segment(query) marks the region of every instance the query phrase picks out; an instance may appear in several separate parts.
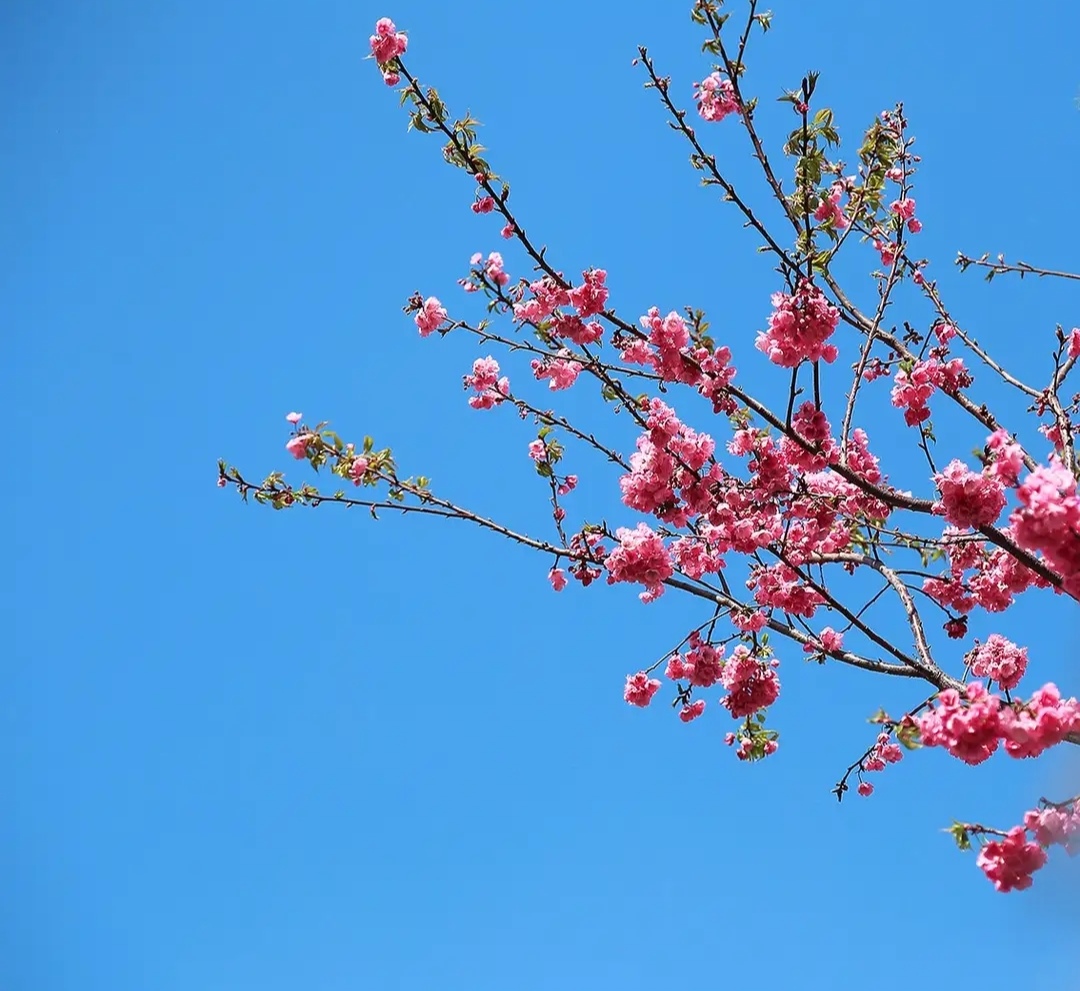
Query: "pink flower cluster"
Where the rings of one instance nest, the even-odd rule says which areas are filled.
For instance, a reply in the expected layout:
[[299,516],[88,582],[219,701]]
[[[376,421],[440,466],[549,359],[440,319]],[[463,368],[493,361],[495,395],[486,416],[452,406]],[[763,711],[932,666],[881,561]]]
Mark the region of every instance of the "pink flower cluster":
[[645,671],[641,671],[635,674],[627,676],[626,684],[624,690],[624,698],[627,703],[643,708],[649,705],[653,697],[662,685],[658,679],[650,679]]
[[831,627],[825,627],[821,631],[816,640],[805,643],[803,647],[804,652],[810,654],[833,653],[841,651],[843,646],[843,634],[836,631]]
[[1003,690],[1010,690],[1016,687],[1026,671],[1028,660],[1027,648],[1022,648],[999,634],[991,634],[984,644],[979,645],[972,651],[971,672],[974,676],[996,682]]
[[890,206],[890,210],[900,218],[901,222],[906,222],[909,232],[913,234],[919,233],[922,229],[922,223],[915,217],[916,204],[915,200],[909,197],[895,201]]
[[1016,492],[1021,506],[1010,515],[1010,527],[1018,544],[1028,551],[1041,552],[1049,565],[1063,577],[1066,591],[1080,598],[1080,499],[1077,494],[1077,480],[1056,455],[1051,455],[1049,466],[1039,466],[1029,474]]
[[[483,271],[487,278],[494,284],[501,287],[506,285],[510,280],[510,275],[504,271],[504,261],[502,255],[498,252],[491,252],[483,263]],[[480,265],[483,259],[482,253],[478,252],[471,256],[470,263],[474,267]]]
[[609,291],[605,285],[607,271],[600,269],[593,269],[583,272],[583,284],[572,288],[568,292],[570,304],[577,310],[580,317],[584,318],[602,313],[609,295]]
[[817,607],[825,602],[824,598],[814,589],[803,583],[795,572],[785,564],[778,564],[768,567],[762,567],[754,570],[747,582],[747,587],[753,590],[755,600],[761,606],[776,609],[793,616],[809,618],[813,616]]
[[1031,886],[1033,873],[1045,865],[1048,858],[1045,850],[1037,843],[1028,841],[1024,826],[1015,826],[1003,839],[986,842],[979,853],[976,863],[999,892],[1007,892],[1013,890],[1025,890]]
[[973,380],[960,357],[944,362],[933,356],[925,361],[916,361],[910,369],[902,368],[897,371],[891,395],[892,405],[905,410],[905,422],[910,426],[915,426],[930,418],[930,412],[926,404],[937,388],[951,394],[970,385]]
[[561,349],[556,356],[549,357],[542,359],[534,359],[531,363],[531,367],[537,380],[548,379],[550,390],[562,390],[570,388],[576,381],[583,367],[580,359],[572,358],[572,352],[567,349]]
[[387,85],[394,86],[400,81],[400,76],[389,64],[406,51],[408,42],[407,37],[397,30],[392,20],[384,17],[377,21],[374,35],[369,38],[371,50],[383,74],[383,78]]
[[964,697],[955,689],[942,690],[934,707],[915,721],[925,746],[940,746],[969,765],[979,764],[992,755],[1002,740],[1009,755],[1017,758],[1035,757],[1063,741],[1069,733],[1080,730],[1080,705],[1074,697],[1063,701],[1055,685],[1048,684],[1034,693],[1027,703],[1003,704],[1001,698],[991,693],[979,682],[973,682],[966,687]]
[[673,575],[674,571],[669,551],[664,545],[662,538],[644,523],[639,523],[635,529],[619,528],[615,535],[619,545],[605,558],[604,564],[609,574],[608,583],[627,582],[643,584],[646,589],[638,597],[644,602],[651,602],[663,594],[665,581]]
[[820,196],[820,202],[814,213],[815,219],[823,223],[831,222],[833,229],[839,231],[846,229],[849,225],[849,221],[840,205],[840,201],[847,189],[846,184],[842,180],[833,183],[828,192]]
[[1047,849],[1056,845],[1062,846],[1070,856],[1080,853],[1080,799],[1074,799],[1058,805],[1051,804],[1025,813],[1023,824],[1012,828],[1002,838],[986,842],[980,851],[976,862],[998,891],[1025,890],[1031,886],[1033,873],[1045,865],[1048,859]]
[[619,478],[624,501],[628,507],[642,512],[654,514],[664,521],[684,525],[692,516],[707,511],[714,503],[710,485],[723,477],[719,465],[713,464],[703,473],[703,469],[713,454],[716,444],[708,434],[699,433],[681,423],[674,410],[655,397],[650,402],[646,424],[649,431],[638,438],[636,451],[630,458],[631,472]]
[[685,655],[675,654],[669,659],[665,671],[665,676],[672,680],[686,680],[694,687],[706,688],[711,687],[721,680],[724,663],[723,659],[724,651],[723,647],[716,647],[702,638],[699,632],[695,631],[688,639],[689,648]]
[[941,500],[935,504],[935,512],[941,513],[949,523],[955,526],[977,528],[995,524],[1006,504],[1005,491],[1000,481],[995,476],[972,471],[961,461],[954,459],[940,472],[933,476],[941,494]]
[[471,396],[468,401],[470,406],[475,409],[489,409],[505,400],[509,393],[509,381],[507,377],[500,377],[500,366],[493,357],[479,358],[474,362],[471,374],[464,376],[464,388],[476,390],[477,395]]
[[987,456],[990,463],[990,471],[1001,480],[1002,484],[1009,486],[1015,485],[1024,466],[1023,460],[1024,454],[1022,447],[1013,441],[1007,431],[999,427],[987,440]]
[[698,104],[698,112],[705,121],[719,122],[731,113],[740,114],[741,110],[731,81],[722,77],[719,71],[715,71],[699,83],[694,83],[695,99]]
[[835,330],[839,320],[839,311],[829,303],[819,288],[804,279],[799,283],[794,294],[776,293],[772,296],[773,311],[769,318],[769,330],[759,333],[755,346],[768,356],[772,362],[782,367],[793,368],[802,362],[823,360],[829,364],[837,358],[838,350],[835,345],[827,343]]
[[432,296],[424,300],[422,307],[414,317],[414,321],[422,337],[427,337],[448,320],[448,313],[437,298]]
[[764,709],[773,704],[779,696],[780,682],[776,671],[779,661],[764,662],[757,657],[744,645],[739,644],[723,667],[720,680],[729,693],[721,701],[721,705],[728,709],[733,718],[742,718]]
[[[1006,550],[998,548],[988,551],[986,543],[952,528],[947,528],[943,536],[943,545],[949,560],[949,572],[940,578],[927,578],[923,584],[923,590],[942,605],[962,614],[968,613],[977,605],[990,612],[1001,613],[1012,604],[1015,596],[1033,586],[1047,587],[1048,583]],[[951,636],[962,637],[967,628],[945,625]],[[1004,536],[1016,540],[1010,528],[1004,528]],[[974,575],[966,576],[967,571],[974,571]]]

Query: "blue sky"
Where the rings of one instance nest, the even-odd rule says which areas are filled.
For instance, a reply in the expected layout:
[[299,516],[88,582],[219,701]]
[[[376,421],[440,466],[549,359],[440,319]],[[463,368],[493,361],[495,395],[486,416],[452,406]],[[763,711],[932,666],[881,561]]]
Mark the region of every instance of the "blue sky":
[[[470,313],[456,285],[472,252],[503,248],[493,221],[470,214],[471,181],[442,164],[436,140],[405,132],[406,116],[363,56],[374,19],[387,13],[411,34],[409,65],[459,112],[471,109],[524,222],[565,272],[604,266],[621,314],[699,305],[762,388],[780,388],[751,350],[776,280],[733,214],[702,188],[631,59],[644,40],[683,100],[707,69],[684,5],[610,5],[400,2],[394,9],[351,3],[54,3],[6,3],[0,40],[3,212],[0,281],[9,357],[0,371],[11,431],[4,477],[16,523],[4,536],[15,575],[0,693],[5,813],[0,819],[0,987],[17,991],[229,990],[663,988],[674,982],[852,989],[922,971],[992,989],[1075,977],[1076,863],[1045,870],[1030,893],[1000,897],[940,830],[957,817],[1009,825],[1040,796],[1076,778],[1067,754],[1027,765],[1000,758],[972,771],[938,753],[920,753],[878,779],[874,798],[836,803],[828,788],[872,739],[866,715],[915,701],[913,690],[783,653],[782,751],[764,765],[742,766],[720,742],[727,725],[712,712],[688,727],[663,710],[633,711],[620,700],[623,676],[664,653],[705,616],[673,595],[643,608],[629,588],[547,590],[545,561],[464,526],[330,512],[270,514],[214,487],[217,457],[258,475],[287,464],[285,412],[294,409],[394,448],[402,469],[432,476],[438,491],[541,532],[544,501],[524,454],[529,424],[467,409],[459,381],[477,351],[468,340],[420,340],[400,307],[417,288]],[[949,266],[957,248],[1077,267],[1077,203],[1069,176],[1080,150],[1075,44],[1080,18],[1071,6],[912,2],[880,20],[850,16],[850,5],[775,2],[776,28],[752,53],[750,86],[767,100],[813,67],[849,141],[881,109],[903,98],[925,158],[918,186],[923,248],[965,325],[1021,367],[1038,367],[1055,323],[1079,323],[1077,294],[1066,286],[984,283]],[[1034,671],[1075,693],[1076,623],[1060,602],[1032,597],[995,627],[1030,645]],[[578,452],[582,511],[619,517],[613,478]],[[736,179],[755,181],[736,126],[705,132]],[[884,450],[905,433],[882,414],[868,425]],[[768,104],[774,150],[791,118]]]

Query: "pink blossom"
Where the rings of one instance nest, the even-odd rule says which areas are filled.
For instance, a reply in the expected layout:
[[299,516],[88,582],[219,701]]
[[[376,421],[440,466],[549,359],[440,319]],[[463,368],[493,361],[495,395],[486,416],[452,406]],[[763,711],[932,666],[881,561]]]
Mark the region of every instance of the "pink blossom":
[[1070,333],[1068,339],[1068,358],[1073,359],[1080,358],[1080,328],[1073,328]]
[[1028,811],[1024,817],[1024,826],[1033,834],[1035,841],[1045,848],[1054,845],[1062,845],[1070,856],[1080,852],[1080,802],[1075,801],[1070,805]]
[[1010,830],[1004,839],[987,842],[980,851],[977,860],[977,865],[1000,893],[1015,890],[1025,890],[1031,886],[1033,873],[1045,865],[1048,858],[1046,852],[1036,843],[1027,841],[1024,826],[1017,826]]
[[354,480],[354,484],[360,485],[364,476],[369,468],[369,460],[365,457],[358,455],[349,467],[349,475]]
[[500,368],[498,362],[490,356],[475,360],[471,374],[464,376],[464,387],[474,389],[478,395],[471,396],[468,401],[470,406],[475,409],[489,409],[505,400],[509,392],[509,381],[507,377],[499,377]]
[[689,639],[690,647],[683,663],[683,675],[694,687],[709,688],[721,680],[724,663],[723,659],[724,649],[716,647],[702,639],[700,633],[694,632]]
[[730,711],[733,718],[743,718],[769,706],[775,702],[779,694],[780,683],[774,667],[761,661],[740,643],[723,667],[721,681],[729,693],[720,703]]
[[397,85],[400,81],[400,75],[398,72],[388,70],[383,72],[383,80],[386,85],[392,87]]
[[665,676],[671,680],[675,681],[686,678],[687,674],[687,669],[686,664],[682,656],[676,653],[669,659],[665,668]]
[[550,390],[564,390],[571,387],[577,379],[583,367],[580,361],[569,357],[572,353],[566,349],[559,351],[559,356],[542,359],[534,359],[531,364],[535,377],[539,380],[548,379]]
[[286,419],[289,423],[296,424],[300,422],[302,418],[302,414],[298,412],[291,412],[286,415]]
[[528,448],[529,457],[536,462],[545,462],[547,459],[547,449],[543,440],[539,439],[535,439],[529,443]]
[[999,478],[1004,485],[1010,486],[1016,483],[1024,465],[1024,453],[1020,445],[1013,442],[1008,432],[999,427],[987,440],[987,448],[993,457],[990,468],[991,472]]
[[670,555],[660,536],[643,523],[639,523],[635,529],[619,528],[615,535],[619,543],[603,563],[609,572],[608,583],[625,582],[641,583],[647,590],[640,595],[641,601],[651,601],[663,594],[663,584],[674,572]]
[[1005,506],[1006,499],[1003,487],[997,478],[972,471],[961,461],[954,459],[934,479],[941,493],[941,501],[935,505],[935,510],[941,513],[947,521],[955,526],[976,528],[991,525],[997,520]]
[[1049,683],[1034,693],[1026,703],[1003,708],[1001,715],[1001,734],[1004,738],[1006,753],[1015,758],[1038,757],[1046,750],[1061,743],[1069,733],[1080,731],[1080,705],[1075,698],[1063,699],[1055,685]]
[[554,591],[558,592],[563,590],[567,584],[567,578],[564,570],[554,566],[549,572],[548,579],[551,584]]
[[816,361],[820,359],[830,363],[838,356],[838,348],[827,342],[835,330],[839,320],[839,311],[829,303],[819,288],[804,280],[799,285],[794,295],[776,293],[772,295],[773,312],[769,318],[769,330],[759,333],[755,346],[768,356],[772,362],[782,367],[792,368],[804,361]]
[[953,688],[940,692],[936,703],[931,710],[915,720],[920,732],[923,744],[927,746],[942,746],[952,755],[971,765],[982,763],[995,752],[999,744],[1001,724],[1000,717],[1000,699],[986,691],[981,682],[972,682],[966,688],[966,700]]
[[507,223],[500,231],[500,235],[505,239],[509,239],[513,237],[515,233],[513,223]]
[[687,723],[692,721],[702,714],[706,706],[706,701],[702,699],[698,699],[688,704],[685,704],[679,713],[679,717],[683,722]]
[[307,434],[292,437],[285,445],[286,449],[292,456],[298,460],[303,460],[306,456],[306,448],[313,435]]
[[861,781],[858,786],[857,791],[860,796],[867,797],[873,793],[874,787],[872,783],[865,781]]
[[570,304],[578,311],[578,315],[583,318],[602,313],[608,297],[608,290],[605,285],[607,271],[600,269],[592,269],[582,273],[584,281],[582,285],[572,288],[568,292]]
[[890,210],[904,221],[908,221],[915,216],[916,202],[913,198],[905,198],[893,202],[890,206]]
[[722,120],[731,113],[742,113],[732,85],[730,80],[722,77],[719,72],[715,71],[699,83],[694,83],[695,95],[700,116],[707,121],[717,122]]
[[849,226],[849,222],[840,205],[840,199],[846,191],[845,183],[841,181],[834,182],[828,192],[820,197],[820,202],[814,213],[815,219],[823,223],[831,221],[834,230],[844,230]]
[[441,325],[448,320],[448,313],[437,298],[432,296],[427,298],[423,303],[422,307],[414,317],[414,321],[422,337],[427,337]]
[[370,37],[370,46],[376,60],[381,67],[404,53],[407,48],[407,37],[402,33],[398,32],[392,20],[384,17],[378,20],[376,24],[375,34]]
[[474,201],[471,208],[474,213],[481,214],[486,214],[492,212],[495,208],[495,199],[488,194]]
[[1055,454],[1051,456],[1049,466],[1039,466],[1029,474],[1016,492],[1021,506],[1010,516],[1009,522],[1017,543],[1025,550],[1042,553],[1050,566],[1064,577],[1072,588],[1080,578],[1080,499],[1077,495],[1077,480]]
[[575,489],[578,482],[578,476],[570,474],[566,476],[563,483],[558,486],[558,494],[561,496],[565,496]]
[[997,682],[1001,688],[1007,690],[1015,688],[1024,674],[1028,661],[1027,649],[1019,647],[999,634],[991,634],[985,643],[975,648],[972,656],[971,671],[974,676]]
[[[504,271],[504,263],[502,255],[498,252],[491,252],[483,266],[484,273],[491,282],[498,286],[505,286],[510,280],[510,275]],[[470,258],[470,265],[479,266],[483,258],[482,253],[477,252]]]
[[635,674],[627,676],[626,684],[624,690],[624,698],[629,704],[640,707],[647,707],[655,694],[661,686],[661,682],[657,679],[649,679],[645,671],[641,671]]

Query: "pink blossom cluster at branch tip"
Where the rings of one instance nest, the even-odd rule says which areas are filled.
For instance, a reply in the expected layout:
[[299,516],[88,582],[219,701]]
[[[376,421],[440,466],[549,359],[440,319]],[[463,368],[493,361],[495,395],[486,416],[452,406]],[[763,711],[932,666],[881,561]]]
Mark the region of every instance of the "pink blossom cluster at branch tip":
[[484,273],[492,283],[500,287],[505,286],[510,280],[510,276],[504,269],[504,261],[500,252],[491,252],[485,262],[482,253],[478,252],[471,256],[470,264],[474,267],[482,265]]
[[1017,826],[1011,829],[1003,839],[987,842],[979,852],[976,863],[999,892],[1028,889],[1032,883],[1032,874],[1047,863],[1047,853],[1039,844],[1027,840],[1025,827]]
[[475,409],[489,409],[505,400],[509,393],[509,380],[506,376],[500,377],[500,366],[493,357],[476,359],[471,374],[464,376],[464,385],[466,389],[472,388],[478,394],[468,398],[469,405]]
[[719,71],[715,71],[699,83],[694,83],[695,96],[698,106],[698,113],[705,121],[719,122],[731,113],[740,114],[741,110],[731,81],[721,76]]
[[758,334],[756,347],[768,356],[773,363],[786,368],[793,368],[803,362],[823,360],[828,363],[834,362],[839,353],[836,346],[827,342],[836,329],[840,316],[839,311],[829,303],[820,289],[812,283],[802,279],[793,294],[777,292],[772,297],[773,311],[768,320],[769,329]]
[[[1013,827],[1003,837],[985,842],[977,857],[977,864],[998,891],[1025,890],[1031,886],[1034,872],[1042,868],[1048,860],[1048,848],[1061,845],[1071,857],[1080,852],[1080,798],[1068,802],[1031,810],[1024,814],[1023,824]],[[981,831],[979,827],[968,827],[977,832]]]
[[405,34],[398,31],[392,20],[384,17],[377,21],[374,35],[369,38],[371,50],[378,64],[385,83],[390,86],[396,86],[400,81],[400,75],[391,64],[396,58],[405,53],[407,49],[408,40]]
[[645,671],[641,671],[635,674],[627,676],[626,684],[624,690],[624,698],[629,704],[643,708],[649,705],[653,697],[662,685],[658,679],[650,679]]
[[706,703],[704,699],[698,699],[685,704],[682,708],[679,713],[680,720],[687,723],[692,721],[700,716],[705,711]]
[[903,757],[903,749],[891,740],[888,732],[883,731],[878,735],[874,746],[861,763],[860,770],[865,773],[883,771],[887,765],[900,762]]
[[1027,812],[1024,817],[1024,825],[1033,834],[1035,841],[1044,847],[1055,845],[1063,846],[1069,856],[1080,854],[1080,800],[1074,800],[1062,806],[1052,806]]
[[414,321],[422,337],[427,337],[448,320],[448,313],[437,298],[433,296],[424,300],[422,307],[414,317]]

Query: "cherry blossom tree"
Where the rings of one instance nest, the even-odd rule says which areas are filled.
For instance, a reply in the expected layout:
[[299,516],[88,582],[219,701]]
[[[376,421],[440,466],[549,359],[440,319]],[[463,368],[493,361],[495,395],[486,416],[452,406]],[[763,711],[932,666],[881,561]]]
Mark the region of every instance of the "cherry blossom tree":
[[[510,187],[484,156],[473,117],[454,118],[436,89],[421,83],[406,63],[408,36],[383,17],[370,38],[371,55],[387,86],[398,87],[413,130],[439,136],[445,161],[470,176],[473,214],[490,215],[531,271],[514,279],[499,251],[473,255],[460,307],[416,293],[404,307],[422,338],[465,333],[519,367],[512,376],[492,353],[477,358],[463,380],[469,406],[490,416],[513,412],[537,428],[525,448],[550,499],[549,535],[541,538],[460,505],[422,477],[400,473],[392,451],[368,438],[348,443],[324,423],[289,412],[288,454],[338,478],[343,489],[292,483],[278,470],[257,482],[221,461],[218,484],[275,509],[328,504],[464,520],[538,552],[554,592],[599,581],[635,585],[644,604],[672,591],[700,599],[703,620],[658,661],[626,676],[623,699],[645,709],[663,691],[684,723],[700,719],[713,701],[735,758],[757,762],[776,752],[780,738],[768,715],[781,690],[781,656],[838,664],[919,685],[906,712],[877,712],[872,741],[844,772],[833,792],[871,795],[875,776],[919,747],[940,747],[971,766],[994,757],[1034,758],[1060,743],[1080,744],[1080,702],[1028,675],[1028,649],[997,632],[980,641],[969,636],[967,619],[976,609],[999,617],[1024,593],[1080,599],[1080,477],[1075,442],[1080,397],[1067,386],[1080,354],[1080,329],[1045,331],[1046,375],[1033,385],[1015,376],[954,317],[917,245],[923,222],[913,193],[919,160],[903,105],[882,112],[863,132],[855,160],[843,161],[834,113],[817,102],[818,75],[810,72],[781,97],[792,110],[792,130],[781,137],[760,132],[747,79],[747,54],[773,18],[750,0],[735,14],[717,0],[697,0],[691,13],[714,65],[689,92],[678,93],[643,46],[634,61],[707,187],[716,188],[774,261],[776,286],[756,335],[717,342],[701,309],[649,310],[636,321],[622,318],[611,303],[604,268],[567,276],[511,206]],[[957,822],[951,830],[961,848],[979,845],[978,864],[1000,892],[1027,888],[1053,846],[1080,851],[1080,796],[1043,799],[1011,829]],[[616,467],[625,526],[571,519],[579,476],[565,467],[580,451]],[[765,210],[734,186],[708,147],[710,128],[740,128],[783,229],[764,223]],[[571,422],[549,396],[590,383],[637,431],[635,451],[622,452],[599,425]],[[897,480],[887,476],[859,412],[877,393],[902,418],[911,439]],[[940,453],[932,416],[941,405],[958,411],[981,438],[974,454]],[[1006,259],[960,255],[956,265],[994,277],[1080,280],[1079,275]],[[754,396],[740,385],[736,364],[754,361],[776,365],[772,397]],[[990,407],[984,387],[1022,398],[1027,420],[1018,425]],[[884,607],[902,617],[909,636],[886,638],[875,618]],[[867,289],[840,283],[840,253],[864,273]],[[899,287],[914,288],[912,313],[897,313]],[[846,368],[844,392],[822,384]]]

